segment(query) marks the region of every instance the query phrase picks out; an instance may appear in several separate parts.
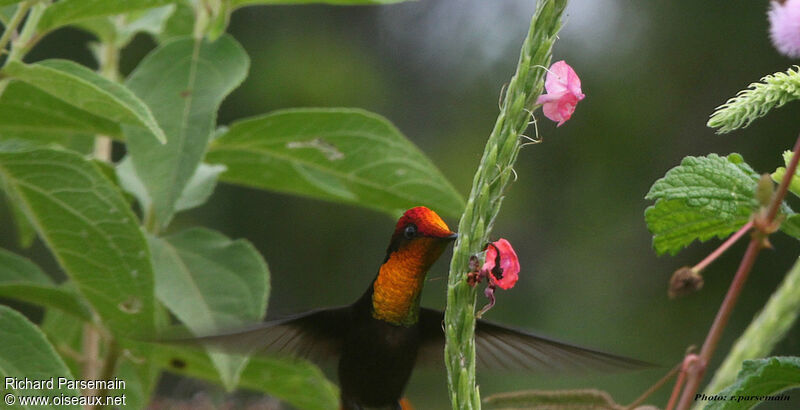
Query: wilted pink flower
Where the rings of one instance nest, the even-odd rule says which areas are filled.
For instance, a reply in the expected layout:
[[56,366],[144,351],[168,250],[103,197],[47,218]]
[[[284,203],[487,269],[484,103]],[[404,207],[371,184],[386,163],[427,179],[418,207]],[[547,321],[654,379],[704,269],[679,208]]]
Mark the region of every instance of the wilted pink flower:
[[800,57],[800,0],[781,0],[779,1],[772,1],[768,14],[770,25],[770,36],[773,44],[779,52],[789,57],[794,58]]
[[548,119],[558,122],[557,126],[561,126],[565,122],[569,120],[578,102],[586,97],[581,91],[581,86],[580,79],[572,68],[563,60],[552,64],[546,76],[545,83],[545,88],[547,93],[538,97],[536,104],[543,104],[543,113]]
[[496,285],[502,289],[509,289],[513,287],[517,281],[520,270],[520,266],[518,258],[510,243],[505,239],[501,239],[489,244],[486,250],[485,261],[482,270],[489,273],[490,284]]
[[479,318],[486,312],[493,307],[496,301],[494,293],[497,287],[506,290],[512,288],[516,283],[519,277],[520,267],[518,258],[510,243],[505,239],[502,238],[497,241],[487,244],[485,252],[484,263],[482,266],[478,266],[479,260],[477,255],[473,255],[470,259],[470,267],[471,271],[467,276],[467,281],[469,285],[473,287],[486,278],[488,282],[487,286],[484,290],[484,294],[490,301],[475,316]]

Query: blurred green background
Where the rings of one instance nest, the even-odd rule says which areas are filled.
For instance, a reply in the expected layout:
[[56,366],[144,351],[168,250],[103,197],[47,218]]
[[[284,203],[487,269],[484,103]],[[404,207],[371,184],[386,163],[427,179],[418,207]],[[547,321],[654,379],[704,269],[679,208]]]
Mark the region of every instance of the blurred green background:
[[[538,129],[545,142],[523,148],[516,169],[519,179],[511,186],[493,234],[513,242],[524,268],[516,288],[499,294],[498,304],[486,318],[568,341],[661,364],[664,368],[629,374],[583,376],[479,372],[482,396],[510,390],[595,387],[608,390],[618,402],[629,403],[679,361],[688,345],[701,344],[745,247],[742,242],[705,271],[706,288],[688,298],[670,301],[666,295],[667,280],[677,267],[695,264],[720,242],[698,243],[675,257],[655,255],[642,215],[649,202],[642,199],[652,183],[687,155],[739,152],[758,172],[771,172],[782,163],[780,152],[790,148],[800,128],[800,103],[778,109],[746,129],[721,137],[704,125],[712,110],[751,82],[796,63],[777,54],[768,41],[765,0],[733,2],[582,0],[571,2],[553,58],[569,62],[579,74],[586,96],[569,122],[558,129],[538,112]],[[535,7],[535,1],[436,0],[377,7],[278,6],[246,8],[233,13],[229,30],[251,55],[250,78],[223,103],[219,124],[286,107],[359,107],[387,116],[440,167],[465,196],[496,115],[499,90],[513,73],[519,49]],[[250,239],[266,258],[273,273],[269,315],[278,316],[324,306],[350,303],[364,292],[382,260],[394,221],[386,215],[359,208],[222,185],[206,206],[178,216],[171,230],[203,224],[232,237]],[[798,243],[776,233],[773,251],[762,252],[721,343],[714,367],[776,286],[798,255]],[[427,367],[417,370],[406,392],[418,409],[448,408],[444,368]],[[93,39],[82,31],[64,30],[47,38],[30,54],[29,61],[50,57],[72,58],[93,66],[87,43]],[[442,309],[449,252],[430,272],[422,304]],[[40,242],[28,250],[19,250],[10,227],[1,233],[0,246],[29,255],[52,273],[59,269]],[[155,44],[142,35],[123,53],[122,70],[126,74]],[[776,353],[800,354],[800,332],[796,327]],[[672,383],[647,402],[664,405]],[[0,208],[0,225],[11,227],[7,207]]]

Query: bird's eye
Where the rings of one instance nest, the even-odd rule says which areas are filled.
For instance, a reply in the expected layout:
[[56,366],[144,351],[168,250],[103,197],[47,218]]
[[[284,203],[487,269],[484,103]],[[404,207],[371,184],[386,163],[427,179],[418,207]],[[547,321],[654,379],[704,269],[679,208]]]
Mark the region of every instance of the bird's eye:
[[413,224],[410,224],[405,227],[404,232],[404,237],[407,239],[411,239],[416,236],[417,232],[417,226]]

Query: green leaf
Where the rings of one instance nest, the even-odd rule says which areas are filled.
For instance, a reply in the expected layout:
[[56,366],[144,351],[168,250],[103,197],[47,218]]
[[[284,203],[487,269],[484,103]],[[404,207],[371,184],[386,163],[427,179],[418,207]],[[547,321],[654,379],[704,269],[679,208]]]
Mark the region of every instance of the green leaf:
[[[791,180],[788,188],[791,193],[800,198],[800,174],[796,171]],[[771,175],[774,182],[780,183],[786,172],[786,167],[780,167],[775,170]],[[785,150],[782,156],[786,166],[790,163],[792,156],[792,151]]]
[[155,37],[161,34],[168,20],[175,10],[175,4],[127,13],[121,17],[112,17],[106,16],[85,20],[75,24],[79,28],[94,34],[102,43],[113,44],[120,49],[128,45],[135,35],[139,33],[147,33]]
[[[215,187],[220,173],[224,172],[226,168],[221,165],[209,165],[202,162],[196,170],[188,182],[184,190],[175,205],[175,211],[181,211],[191,209],[203,205],[213,193]],[[125,157],[117,166],[116,170],[118,178],[123,189],[133,195],[138,201],[142,209],[149,209],[152,204],[151,200],[146,188],[134,169],[133,164],[129,157]]]
[[[33,243],[36,237],[36,231],[29,219],[19,207],[17,204],[18,201],[13,200],[7,192],[5,198],[11,212],[11,216],[17,233],[17,241],[20,247],[25,248],[29,248]],[[0,179],[0,189],[6,190],[2,188],[2,179]]]
[[464,200],[429,159],[384,118],[361,110],[349,109],[297,109],[282,111],[234,123],[228,132],[212,142],[207,158],[207,162],[224,164],[228,169],[221,177],[222,181],[316,198],[359,205],[388,212],[394,215],[414,206],[425,205],[444,215],[457,216],[464,208]]
[[757,360],[747,360],[742,363],[742,369],[739,373],[735,382],[714,396],[724,396],[726,400],[710,400],[704,409],[709,410],[744,410],[749,409],[764,401],[774,402],[790,401],[790,396],[778,393],[800,386],[800,357],[772,357]]
[[187,0],[177,0],[175,6],[175,10],[168,18],[161,32],[157,37],[160,44],[181,37],[189,36],[193,34],[195,19],[195,13],[193,8]]
[[123,355],[120,359],[115,376],[126,381],[124,393],[126,398],[125,408],[134,409],[147,409],[150,401],[150,397],[155,389],[160,371],[159,367],[149,358],[133,358]]
[[[72,376],[64,363],[39,329],[21,314],[8,307],[0,305],[0,367],[0,373],[5,381],[12,377],[17,380],[47,380],[62,377],[73,380]],[[53,405],[45,406],[20,405],[19,400],[21,396],[58,397],[62,395],[76,397],[81,394],[77,390],[60,387],[56,381],[52,388],[46,387],[39,389],[4,389],[4,395],[13,394],[17,402],[8,408],[25,409],[33,408],[40,409],[80,409],[78,405],[66,406],[57,406]],[[6,381],[2,386],[6,388]]]
[[201,163],[190,179],[181,195],[175,205],[177,211],[181,211],[191,209],[200,206],[206,202],[213,192],[220,174],[226,170],[225,165],[210,165]]
[[152,202],[152,211],[160,229],[167,226],[176,210],[176,205],[202,159],[215,124],[217,110],[224,97],[244,80],[249,64],[248,58],[241,46],[231,37],[226,34],[213,43],[206,41],[197,44],[194,39],[186,38],[170,42],[156,49],[143,60],[129,78],[127,84],[153,111],[159,124],[167,136],[167,144],[161,145],[151,139],[139,137],[143,130],[138,127],[124,127],[129,150],[136,172],[145,187]]
[[685,157],[679,166],[672,169],[662,178],[655,182],[646,196],[648,200],[656,200],[655,204],[646,210],[645,217],[648,227],[654,236],[653,244],[659,255],[668,252],[673,254],[697,239],[704,241],[714,237],[723,237],[735,231],[748,222],[751,215],[759,206],[754,194],[759,176],[745,163],[740,155],[732,154],[725,158],[712,153],[706,157]]
[[232,0],[232,5],[237,8],[252,5],[267,5],[290,4],[319,4],[342,5],[383,5],[403,2],[409,0]]
[[[241,388],[265,392],[289,403],[296,408],[311,410],[326,410],[339,408],[338,388],[329,381],[316,366],[304,360],[293,358],[256,357],[251,357],[247,366],[242,373],[239,382]],[[171,372],[213,381],[219,380],[214,366],[202,351],[183,347],[161,345],[156,347],[156,359],[165,369]]]
[[64,145],[72,144],[72,138],[80,138],[92,143],[94,134],[104,135],[117,139],[121,138],[121,129],[117,123],[77,108],[35,87],[23,82],[12,81],[6,88],[0,97],[0,139],[18,138],[46,144],[55,142]]
[[93,164],[76,153],[47,149],[38,149],[33,151],[12,152],[0,150],[0,175],[5,187],[20,201],[20,205],[54,255],[61,266],[111,330],[120,336],[133,335],[150,335],[153,329],[154,285],[147,244],[135,216],[114,184]]
[[[216,231],[196,228],[163,238],[149,237],[156,277],[156,294],[160,301],[191,330],[198,335],[223,329],[235,328],[261,321],[266,311],[269,288],[269,271],[262,257],[250,243],[244,240],[232,241]],[[247,361],[245,357],[209,352],[211,358],[220,373],[223,383],[230,389],[236,386],[239,374]]]
[[128,12],[167,5],[174,2],[176,0],[116,0],[112,1],[104,0],[62,0],[49,6],[43,14],[38,25],[39,30],[45,31],[84,20],[102,16],[116,15]]
[[54,281],[29,260],[0,248],[0,296],[8,298],[62,310],[85,320],[91,320],[91,314],[87,306],[76,292],[57,286]]
[[23,0],[0,0],[0,7],[2,7],[15,4],[20,2]]
[[45,334],[50,342],[62,358],[72,373],[73,374],[81,374],[83,363],[80,353],[82,349],[83,331],[84,321],[72,315],[66,313],[60,310],[52,309],[46,309],[40,327]]
[[165,140],[164,133],[159,127],[147,106],[124,86],[107,79],[87,68],[71,61],[53,59],[31,64],[24,64],[17,61],[10,61],[5,68],[6,73],[72,105],[95,115],[123,124],[131,124],[146,127],[147,133],[161,141]]

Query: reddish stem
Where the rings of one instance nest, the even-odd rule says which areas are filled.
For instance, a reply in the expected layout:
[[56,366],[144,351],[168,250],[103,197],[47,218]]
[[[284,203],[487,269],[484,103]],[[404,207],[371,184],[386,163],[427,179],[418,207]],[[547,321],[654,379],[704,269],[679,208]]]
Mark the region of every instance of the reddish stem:
[[682,370],[679,374],[677,379],[665,410],[672,410],[676,403],[680,393],[681,389],[684,384],[686,376],[686,372]]
[[693,271],[700,272],[706,268],[711,263],[742,237],[753,226],[753,222],[750,221],[727,239],[723,244],[692,268]]
[[[763,235],[767,235],[767,232],[757,232],[752,238],[726,295],[705,340],[700,353],[700,365],[687,369],[688,376],[686,385],[678,405],[678,410],[685,410],[689,408],[702,380],[707,366],[716,348],[720,338],[748,276],[763,245]],[[792,158],[777,190],[773,196],[766,217],[766,225],[772,224],[788,189],[789,184],[796,171],[800,157],[800,134],[794,146]]]

